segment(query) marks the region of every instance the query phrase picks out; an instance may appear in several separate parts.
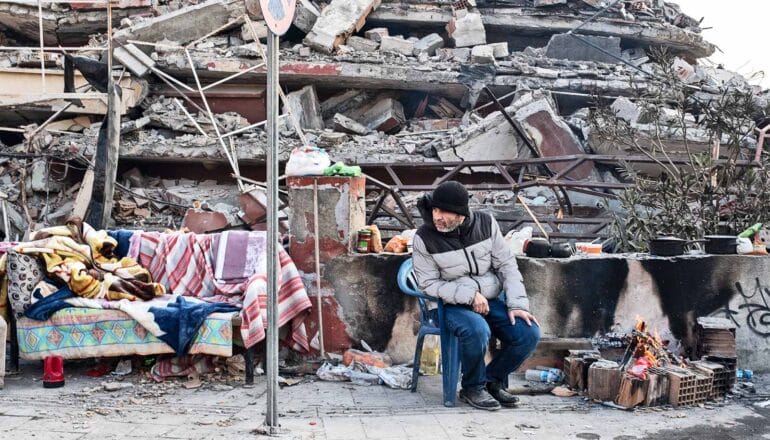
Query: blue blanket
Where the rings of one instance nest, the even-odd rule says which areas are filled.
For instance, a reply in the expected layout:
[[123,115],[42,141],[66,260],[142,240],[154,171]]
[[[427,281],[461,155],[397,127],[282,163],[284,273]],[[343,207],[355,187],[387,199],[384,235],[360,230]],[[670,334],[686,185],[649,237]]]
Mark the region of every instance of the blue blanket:
[[190,344],[208,315],[212,313],[223,312],[235,312],[241,310],[237,307],[232,305],[220,303],[208,303],[188,302],[180,295],[176,301],[162,308],[152,307],[148,311],[155,316],[155,321],[165,334],[158,337],[172,347],[178,356],[186,354]]

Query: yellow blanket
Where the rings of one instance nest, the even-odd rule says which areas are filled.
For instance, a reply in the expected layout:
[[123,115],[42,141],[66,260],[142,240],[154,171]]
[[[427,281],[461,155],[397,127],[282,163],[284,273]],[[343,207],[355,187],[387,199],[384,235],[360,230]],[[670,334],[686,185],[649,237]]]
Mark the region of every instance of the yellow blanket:
[[[96,230],[76,217],[67,221],[66,225],[42,229],[33,233],[29,242],[21,243],[12,249],[17,252],[38,257],[45,263],[46,272],[49,277],[64,282],[76,295],[87,298],[103,298],[111,300],[127,299],[132,300],[146,300],[165,294],[165,288],[160,284],[152,282],[151,274],[130,257],[116,258],[114,252],[118,243],[103,230]],[[0,305],[7,302],[6,256],[0,257],[0,274],[2,285],[0,292]]]

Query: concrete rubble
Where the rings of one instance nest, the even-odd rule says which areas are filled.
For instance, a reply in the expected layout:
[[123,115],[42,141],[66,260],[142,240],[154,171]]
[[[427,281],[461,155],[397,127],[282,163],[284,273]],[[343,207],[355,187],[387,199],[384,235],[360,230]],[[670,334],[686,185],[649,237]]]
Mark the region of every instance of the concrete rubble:
[[[716,49],[700,35],[699,23],[671,3],[623,1],[584,25],[579,36],[569,33],[606,4],[587,0],[520,0],[465,2],[453,7],[443,0],[366,0],[321,2],[300,0],[291,31],[280,41],[280,73],[288,104],[281,112],[293,115],[310,144],[326,147],[333,161],[368,165],[372,170],[390,163],[421,164],[454,161],[523,159],[536,154],[544,157],[584,154],[631,154],[630,149],[608,142],[591,128],[596,96],[600,96],[616,117],[630,125],[643,145],[660,133],[676,152],[686,144],[706,148],[710,143],[695,114],[663,106],[654,112],[636,103],[639,94],[677,95],[655,78],[673,70],[682,82],[700,88],[697,97],[705,103],[729,90],[752,93],[758,122],[768,106],[768,95],[752,88],[742,76],[700,62]],[[259,123],[265,119],[265,71],[257,44],[268,35],[258,1],[214,0],[125,1],[113,11],[116,68],[126,68],[121,81],[125,99],[121,125],[118,201],[113,212],[114,224],[158,228],[181,225],[189,207],[222,214],[227,224],[240,226],[242,202],[224,193],[239,194],[228,157],[237,158],[242,176],[264,176],[266,135]],[[52,224],[65,216],[78,191],[84,169],[95,153],[97,136],[106,107],[94,90],[77,95],[85,105],[68,107],[40,132],[34,130],[70,101],[44,92],[61,92],[65,82],[65,58],[58,52],[45,53],[47,90],[39,82],[37,3],[0,0],[0,45],[19,48],[0,52],[0,116],[7,131],[0,131],[0,190],[9,196],[10,237],[23,236],[30,225]],[[46,44],[84,45],[77,55],[97,61],[106,42],[106,8],[96,5],[42,3]],[[571,179],[616,183],[623,178],[610,167],[589,161],[566,174]],[[303,145],[289,117],[282,117],[279,158],[285,163],[292,148]],[[527,196],[546,206],[556,204],[552,191],[529,187]],[[510,193],[477,193],[474,200],[511,203]],[[663,45],[674,56],[665,66],[654,51]],[[483,90],[485,86],[501,101],[514,126]],[[473,172],[497,174],[497,169],[477,166]],[[87,79],[76,72],[76,87],[88,85]],[[206,106],[196,85],[198,79],[206,92]],[[676,121],[685,121],[688,130],[671,128]],[[218,82],[236,73],[238,78],[223,84]],[[587,196],[583,200],[593,207],[598,201]],[[750,134],[744,142],[748,148],[755,139]]]

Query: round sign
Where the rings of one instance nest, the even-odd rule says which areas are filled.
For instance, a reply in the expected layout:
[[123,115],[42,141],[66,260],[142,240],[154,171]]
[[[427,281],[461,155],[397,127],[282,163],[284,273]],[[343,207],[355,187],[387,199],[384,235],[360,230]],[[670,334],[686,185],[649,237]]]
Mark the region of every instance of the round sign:
[[262,12],[267,26],[273,33],[280,36],[286,33],[292,23],[295,14],[296,0],[259,0]]

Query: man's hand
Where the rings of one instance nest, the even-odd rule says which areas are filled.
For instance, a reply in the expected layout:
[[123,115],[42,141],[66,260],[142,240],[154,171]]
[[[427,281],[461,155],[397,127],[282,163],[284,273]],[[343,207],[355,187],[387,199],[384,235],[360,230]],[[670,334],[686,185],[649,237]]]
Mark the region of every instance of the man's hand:
[[482,295],[477,291],[474,297],[472,305],[474,311],[482,315],[486,315],[489,311],[489,307],[488,300]]
[[523,320],[531,327],[533,321],[538,327],[539,324],[535,317],[530,313],[523,310],[518,309],[516,310],[509,310],[508,313],[512,324],[515,325],[517,317]]

